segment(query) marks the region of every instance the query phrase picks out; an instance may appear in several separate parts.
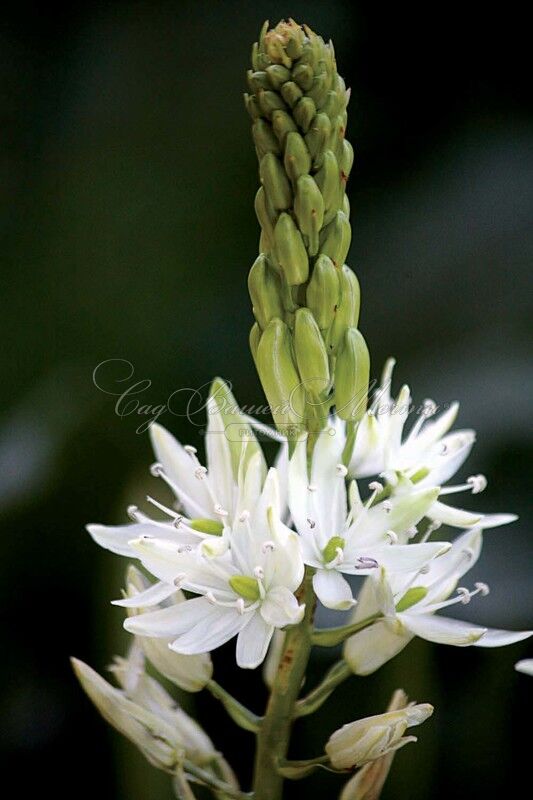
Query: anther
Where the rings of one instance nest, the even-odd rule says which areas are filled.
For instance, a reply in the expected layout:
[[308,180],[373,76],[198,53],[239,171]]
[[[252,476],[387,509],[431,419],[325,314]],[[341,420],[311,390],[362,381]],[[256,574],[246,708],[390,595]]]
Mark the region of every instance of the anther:
[[465,605],[469,603],[471,599],[471,593],[467,588],[463,587],[458,587],[456,591],[460,598],[460,602]]
[[308,491],[313,492],[314,492],[317,490],[317,486],[313,484],[309,484],[307,488],[308,488]]
[[243,523],[249,520],[250,516],[250,512],[247,510],[243,510],[239,517],[239,521]]
[[392,530],[387,530],[386,535],[392,544],[396,544],[398,541],[398,535]]
[[197,452],[197,450],[194,446],[190,445],[186,445],[185,444],[184,449],[187,453],[191,455],[195,455]]
[[179,529],[182,523],[183,519],[183,517],[179,515],[177,515],[173,523],[173,526],[178,529]]
[[216,605],[217,603],[216,599],[213,593],[214,592],[208,591],[206,594],[206,598],[212,605]]
[[485,489],[487,485],[487,481],[486,477],[482,474],[478,474],[467,478],[466,482],[471,488],[472,494],[481,493]]
[[162,464],[158,462],[156,462],[151,465],[149,469],[150,473],[153,477],[161,477],[161,476],[164,471]]
[[376,481],[373,481],[369,483],[368,487],[371,491],[379,493],[383,491],[383,486],[380,482]]
[[342,464],[338,464],[337,466],[336,464],[336,471],[338,476],[339,474],[339,477],[344,477],[348,474],[348,470],[346,466]]
[[187,552],[191,552],[193,549],[192,545],[188,544],[180,546],[177,549],[177,553],[180,554]]
[[311,530],[315,528],[316,524],[312,519],[308,518],[307,517],[307,521]]
[[186,578],[186,574],[184,573],[179,573],[175,578],[173,582],[175,586],[179,589]]
[[131,519],[135,522],[141,521],[139,519],[139,510],[137,506],[133,505],[129,505],[127,508],[127,513],[130,518]]
[[418,533],[418,528],[414,525],[409,528],[408,527],[407,534],[409,539],[410,539],[414,538]]
[[194,473],[196,478],[201,481],[207,473],[207,468],[204,466],[200,465],[200,466],[196,468]]
[[391,501],[387,500],[384,500],[382,504],[385,511],[389,514],[392,509],[392,505]]
[[264,571],[262,567],[260,566],[256,566],[253,571],[254,577],[259,580],[263,580],[264,578]]
[[368,557],[363,557],[358,557],[357,562],[358,566],[355,567],[358,569],[371,569],[376,568],[380,565],[378,563],[375,559]]
[[435,414],[437,410],[437,406],[435,402],[431,399],[425,399],[423,405],[423,413],[426,418],[429,418]]
[[444,456],[448,453],[448,447],[446,444],[442,444],[441,447],[440,453],[443,457]]
[[220,516],[228,516],[229,512],[223,508],[220,504],[215,504],[214,509],[216,514]]
[[261,549],[264,554],[268,552],[272,552],[275,551],[276,547],[275,543],[270,540],[268,540],[263,543]]
[[479,591],[482,596],[486,596],[489,594],[490,590],[489,586],[486,583],[482,582],[476,582],[475,585],[476,590]]

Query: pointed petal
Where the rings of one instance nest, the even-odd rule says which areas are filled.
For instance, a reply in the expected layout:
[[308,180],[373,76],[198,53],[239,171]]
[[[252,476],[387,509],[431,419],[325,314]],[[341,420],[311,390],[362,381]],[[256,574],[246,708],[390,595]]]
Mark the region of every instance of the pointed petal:
[[318,569],[313,578],[313,588],[319,600],[325,607],[337,610],[349,610],[355,603],[350,585],[342,575],[336,569]]
[[165,472],[176,486],[178,498],[189,516],[197,518],[207,518],[213,516],[213,505],[203,481],[196,478],[194,465],[189,455],[175,437],[161,425],[155,423],[150,426],[150,437],[157,461],[161,463]]
[[129,543],[133,539],[148,535],[149,536],[159,536],[165,531],[161,527],[144,523],[134,523],[130,524],[117,526],[106,526],[98,524],[90,524],[86,526],[86,529],[96,543],[108,550],[116,554],[132,558],[137,558]]
[[325,538],[324,544],[334,535],[339,535],[344,527],[347,513],[347,503],[345,478],[337,472],[337,467],[342,461],[342,455],[344,444],[343,438],[333,426],[329,426],[319,434],[313,453],[311,475],[311,482],[314,487],[311,499],[320,532]]
[[175,593],[176,589],[175,585],[163,582],[156,582],[144,590],[137,593],[135,595],[126,597],[118,600],[112,601],[112,605],[128,608],[143,608],[157,605]]
[[[239,613],[236,608],[230,608],[213,605],[210,612],[179,636],[171,643],[170,648],[176,652],[188,655],[205,653],[217,648],[234,637],[243,627],[247,621],[247,615]],[[191,602],[195,602],[190,600],[181,606],[186,606]]]
[[279,628],[285,627],[287,625],[298,624],[303,617],[305,607],[299,605],[295,595],[286,588],[279,586],[270,590],[267,594],[261,605],[260,612],[265,621],[270,625]]
[[478,642],[476,642],[476,646],[488,648],[504,646],[525,640],[533,635],[533,631],[510,631],[494,629],[489,628]]
[[131,633],[142,636],[150,636],[168,638],[174,638],[200,623],[205,622],[205,626],[209,627],[213,620],[220,612],[220,607],[212,605],[205,597],[198,597],[185,602],[152,612],[144,613],[125,619],[124,628]]
[[357,478],[363,478],[379,474],[385,469],[384,452],[384,438],[381,434],[380,427],[373,413],[367,412],[360,422],[357,431],[351,460],[349,466],[349,474]]
[[300,534],[306,533],[309,526],[307,520],[309,513],[309,493],[308,488],[309,482],[307,468],[307,437],[303,436],[297,442],[293,454],[289,461],[288,472],[288,499],[289,509],[296,528]]
[[227,439],[223,420],[216,402],[211,397],[207,403],[208,417],[208,424],[205,439],[205,444],[207,456],[208,472],[207,476],[217,501],[225,510],[232,512],[234,505],[234,491],[236,487],[236,477],[233,472],[230,444]]
[[457,646],[468,646],[477,643],[486,632],[487,628],[458,620],[430,614],[403,613],[396,615],[412,633],[428,641]]
[[[435,558],[442,556],[450,550],[451,544],[444,542],[430,542],[426,543],[403,545],[387,545],[373,548],[368,552],[361,550],[361,556],[371,557],[377,561],[379,566],[383,567],[391,574],[402,572],[416,572]],[[350,574],[370,574],[370,570],[362,570],[356,566],[350,570]]]
[[533,659],[523,659],[515,664],[516,671],[532,676],[533,676]]
[[431,507],[428,511],[427,516],[434,521],[454,527],[459,527],[463,528],[468,527],[479,526],[482,518],[482,514],[475,514],[462,509],[458,509],[447,505],[441,502],[437,501]]
[[346,640],[343,653],[345,659],[354,673],[360,675],[367,675],[372,673],[404,649],[414,636],[396,623],[391,623],[387,621],[380,621],[365,629]]
[[254,669],[262,663],[264,659],[275,628],[266,622],[258,612],[250,615],[250,619],[240,631],[237,638],[236,655],[237,664],[242,668],[250,669]]

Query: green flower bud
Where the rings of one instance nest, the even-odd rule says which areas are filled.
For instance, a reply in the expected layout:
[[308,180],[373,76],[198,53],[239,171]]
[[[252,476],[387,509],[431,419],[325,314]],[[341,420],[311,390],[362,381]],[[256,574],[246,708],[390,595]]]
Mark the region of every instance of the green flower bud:
[[279,159],[272,153],[267,153],[262,159],[260,163],[260,178],[270,202],[275,209],[286,209],[290,207],[292,203],[292,194],[289,181]]
[[323,223],[324,207],[324,203],[322,195],[314,179],[309,175],[304,175],[299,178],[297,182],[294,204],[294,209],[300,230],[309,239],[309,252],[313,257],[318,252],[319,242],[319,232]]
[[274,231],[276,255],[288,285],[300,285],[307,281],[309,270],[308,256],[301,234],[290,215],[283,212],[278,219]]
[[335,313],[340,301],[340,292],[338,272],[330,259],[326,256],[320,255],[315,262],[311,278],[307,287],[306,298],[307,305],[313,314],[320,329],[325,330],[331,325],[335,317]]
[[250,89],[253,93],[263,90],[271,90],[271,85],[268,79],[268,74],[264,71],[252,71],[250,69],[247,73],[247,82]]
[[295,67],[292,72],[292,80],[297,83],[303,91],[308,92],[313,85],[314,76],[313,69],[310,65],[300,63],[300,64]]
[[366,411],[368,390],[370,361],[367,345],[361,333],[355,328],[349,328],[345,334],[337,357],[335,373],[335,400],[337,413],[340,418],[352,422],[356,422],[360,420]]
[[341,202],[342,190],[339,165],[335,156],[331,150],[326,150],[324,154],[321,169],[315,174],[315,179],[324,199],[324,224],[331,222],[339,208]]
[[329,117],[325,114],[319,112],[314,119],[308,131],[304,137],[308,147],[315,167],[320,167],[322,163],[324,154],[331,131],[331,123]]
[[311,160],[309,152],[304,140],[300,134],[296,132],[290,132],[287,136],[285,144],[284,167],[294,185],[301,175],[309,174],[311,167]]
[[290,439],[294,441],[301,430],[305,412],[305,397],[301,381],[292,356],[290,331],[285,323],[278,319],[273,319],[262,334],[257,350],[256,363],[260,379],[268,401],[276,426]]
[[328,388],[330,378],[328,356],[320,330],[311,311],[306,308],[300,308],[295,312],[294,335],[294,346],[298,370],[307,392],[313,397],[318,397]]
[[297,126],[291,116],[283,111],[279,110],[272,113],[272,127],[277,138],[283,146],[288,133],[297,130]]
[[314,101],[308,97],[302,97],[293,109],[293,114],[298,126],[302,129],[304,133],[307,133],[316,114],[316,107]]
[[338,271],[339,281],[339,299],[335,314],[335,318],[331,327],[328,338],[328,342],[331,350],[334,353],[342,339],[346,330],[352,327],[357,327],[359,318],[360,302],[360,289],[358,280],[354,273],[347,265],[343,265],[342,269]]
[[308,96],[314,101],[316,106],[321,109],[325,103],[331,83],[329,75],[325,72],[321,73],[314,77],[312,85],[308,92]]
[[302,91],[298,85],[292,81],[287,81],[281,88],[281,93],[282,97],[287,104],[292,108],[293,108],[303,95]]
[[344,180],[347,181],[351,171],[353,164],[354,157],[354,153],[352,145],[346,140],[344,140],[342,146],[342,153],[341,157],[340,164],[342,171]]
[[278,141],[272,130],[271,126],[264,119],[257,119],[252,127],[252,133],[257,152],[258,158],[261,160],[265,154],[269,153],[280,154],[280,146]]
[[254,263],[250,271],[248,279],[248,287],[253,306],[254,314],[261,328],[265,329],[272,318],[283,317],[283,307],[281,299],[281,292],[280,279],[273,270],[269,267],[268,260],[265,255],[261,254]]
[[286,110],[286,105],[280,96],[275,92],[267,90],[261,90],[256,94],[260,109],[263,115],[269,119],[270,119],[274,110]]
[[260,187],[256,195],[254,204],[256,215],[264,235],[266,248],[263,252],[270,251],[274,246],[274,228],[277,217],[275,211],[269,204],[264,188]]
[[253,120],[260,118],[261,114],[260,108],[256,98],[252,95],[245,93],[244,96],[245,105],[246,109]]
[[285,67],[280,64],[272,64],[267,68],[266,73],[270,82],[271,87],[276,91],[281,89],[284,84],[290,80],[290,71]]
[[342,99],[339,95],[338,91],[330,90],[327,93],[324,103],[321,106],[321,111],[327,115],[331,119],[335,117],[339,111],[342,104]]
[[333,262],[335,266],[339,267],[345,262],[349,249],[351,241],[351,227],[348,219],[342,211],[338,211],[334,218],[321,233],[320,240],[320,253],[329,256]]
[[344,113],[332,118],[329,140],[329,147],[335,154],[339,161],[341,159],[346,128],[346,114]]

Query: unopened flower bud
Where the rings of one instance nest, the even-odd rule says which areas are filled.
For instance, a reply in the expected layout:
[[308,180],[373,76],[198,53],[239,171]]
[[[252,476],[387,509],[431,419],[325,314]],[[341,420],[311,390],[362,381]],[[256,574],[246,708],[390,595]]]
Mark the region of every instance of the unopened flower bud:
[[338,354],[335,373],[335,399],[338,416],[342,419],[353,422],[360,420],[366,411],[369,377],[369,355],[366,343],[361,333],[355,328],[349,328],[346,332]]

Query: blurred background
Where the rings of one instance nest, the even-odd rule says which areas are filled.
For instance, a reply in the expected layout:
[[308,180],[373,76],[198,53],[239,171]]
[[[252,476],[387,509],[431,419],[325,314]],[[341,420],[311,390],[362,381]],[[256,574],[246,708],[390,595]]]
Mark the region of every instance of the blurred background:
[[[125,646],[121,611],[108,605],[120,591],[124,561],[96,548],[84,531],[86,521],[123,522],[127,503],[140,502],[153,481],[146,470],[152,459],[141,406],[162,407],[177,388],[202,386],[217,373],[231,381],[241,404],[263,402],[247,344],[251,315],[245,276],[256,254],[258,233],[252,205],[258,177],[242,95],[250,48],[263,20],[292,15],[334,41],[340,70],[353,90],[348,134],[357,158],[349,186],[355,232],[349,260],[363,288],[362,328],[371,348],[375,376],[388,354],[398,357],[397,382],[409,381],[416,400],[462,401],[459,426],[477,428],[479,442],[463,473],[487,473],[490,483],[483,497],[465,501],[472,509],[519,512],[520,522],[487,533],[485,555],[475,574],[493,586],[488,599],[468,606],[469,618],[498,627],[531,627],[532,587],[526,573],[531,560],[526,481],[533,455],[528,410],[533,380],[527,344],[532,310],[528,291],[533,249],[533,119],[525,24],[513,2],[491,12],[486,4],[383,5],[357,2],[80,2],[68,5],[22,1],[3,10],[0,34],[2,227],[0,478],[2,655],[0,689],[0,737],[3,760],[24,798],[52,790],[55,797],[169,800],[170,784],[103,723],[75,683],[67,659],[71,653],[102,669]],[[528,642],[497,651],[436,647],[418,641],[371,678],[350,680],[322,711],[297,728],[294,756],[318,752],[327,734],[348,720],[384,709],[395,686],[437,706],[435,716],[419,730],[419,743],[398,756],[383,798],[507,797],[510,783],[529,774],[530,744],[521,732],[533,683],[512,670],[514,662],[532,652]],[[220,708],[203,693],[183,702],[199,713],[213,739],[248,781],[251,771],[252,737],[227,722]],[[215,655],[217,679],[261,712],[265,697],[259,675],[236,671],[231,645]],[[327,775],[287,787],[287,797],[333,798],[338,780]],[[184,441],[201,446],[201,427],[163,409],[159,420]],[[138,381],[137,406],[115,408],[118,394]],[[310,684],[336,655],[322,650],[309,671]]]

